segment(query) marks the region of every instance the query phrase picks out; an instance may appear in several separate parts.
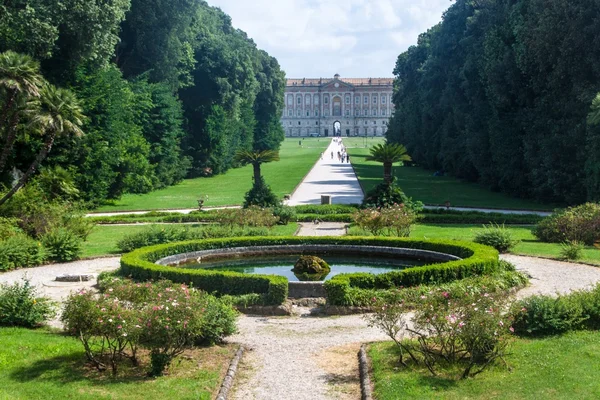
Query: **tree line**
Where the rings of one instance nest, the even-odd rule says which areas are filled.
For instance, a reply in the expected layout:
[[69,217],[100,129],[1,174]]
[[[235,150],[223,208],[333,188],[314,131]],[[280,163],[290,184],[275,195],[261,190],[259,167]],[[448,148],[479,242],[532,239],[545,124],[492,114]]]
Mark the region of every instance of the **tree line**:
[[600,2],[592,0],[458,0],[444,13],[442,22],[420,35],[416,46],[412,46],[398,57],[395,69],[395,113],[390,122],[388,137],[389,141],[405,144],[414,161],[431,170],[444,172],[515,196],[571,204],[600,199],[600,43]]
[[[82,0],[8,0],[0,4],[0,53],[10,56],[4,67],[0,67],[0,104],[2,115],[0,126],[2,153],[0,183],[9,189],[20,172],[29,171],[47,146],[47,136],[33,123],[43,109],[33,103],[45,104],[46,87],[59,88],[73,97],[73,106],[79,111],[77,133],[52,136],[51,151],[45,152],[41,170],[75,186],[82,200],[94,202],[118,198],[124,193],[143,193],[173,184],[185,178],[221,173],[240,164],[234,156],[240,150],[277,150],[285,136],[279,122],[283,104],[285,77],[276,59],[258,48],[244,32],[234,28],[228,15],[200,0],[110,0],[101,2]],[[34,69],[34,88],[25,87],[15,74],[14,58],[30,56],[29,69]]]

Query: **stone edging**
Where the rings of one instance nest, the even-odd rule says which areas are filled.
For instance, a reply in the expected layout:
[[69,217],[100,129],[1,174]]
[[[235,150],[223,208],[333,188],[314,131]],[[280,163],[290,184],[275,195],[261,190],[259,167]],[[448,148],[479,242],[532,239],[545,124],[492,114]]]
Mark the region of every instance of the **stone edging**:
[[218,394],[215,400],[227,400],[228,393],[233,385],[235,376],[237,371],[238,364],[242,356],[244,351],[244,347],[240,346],[237,351],[231,362]]
[[366,346],[368,345],[363,343],[360,348],[358,355],[359,363],[359,369],[361,392],[361,400],[371,400],[374,398],[372,396],[371,383],[369,375],[369,367],[368,360],[366,352]]

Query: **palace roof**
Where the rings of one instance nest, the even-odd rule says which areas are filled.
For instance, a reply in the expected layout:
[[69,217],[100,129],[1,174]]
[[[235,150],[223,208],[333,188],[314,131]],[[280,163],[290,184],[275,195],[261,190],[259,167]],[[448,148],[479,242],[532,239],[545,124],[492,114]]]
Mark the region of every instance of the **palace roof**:
[[291,79],[287,79],[287,86],[321,86],[337,80],[354,86],[388,86],[393,84],[394,78],[341,78],[336,75],[335,79],[327,78],[313,78]]

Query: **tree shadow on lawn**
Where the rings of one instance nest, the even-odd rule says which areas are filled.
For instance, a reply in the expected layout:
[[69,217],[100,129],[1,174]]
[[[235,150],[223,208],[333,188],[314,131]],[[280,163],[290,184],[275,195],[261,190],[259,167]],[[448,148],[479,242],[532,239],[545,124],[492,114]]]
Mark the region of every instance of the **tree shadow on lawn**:
[[37,360],[25,366],[19,367],[12,371],[9,376],[12,380],[22,383],[27,383],[32,381],[39,382],[49,382],[65,384],[84,381],[88,384],[102,386],[114,384],[139,382],[147,379],[145,372],[142,368],[131,368],[129,361],[125,360],[119,364],[119,371],[117,376],[113,378],[110,368],[103,372],[99,372],[91,363],[87,363],[83,352],[72,352],[72,353],[45,359]]

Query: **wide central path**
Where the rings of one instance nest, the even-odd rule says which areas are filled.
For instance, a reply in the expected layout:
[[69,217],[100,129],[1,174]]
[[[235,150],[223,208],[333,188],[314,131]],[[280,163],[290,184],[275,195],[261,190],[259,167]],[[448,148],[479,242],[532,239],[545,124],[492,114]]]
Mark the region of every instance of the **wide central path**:
[[322,159],[318,160],[309,173],[293,193],[287,205],[320,204],[322,195],[328,195],[332,196],[332,204],[357,204],[362,202],[363,198],[363,193],[360,185],[352,167],[351,163],[339,161],[337,154],[342,151],[343,144],[338,143],[334,139],[324,153]]

